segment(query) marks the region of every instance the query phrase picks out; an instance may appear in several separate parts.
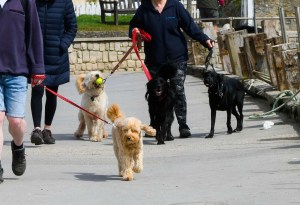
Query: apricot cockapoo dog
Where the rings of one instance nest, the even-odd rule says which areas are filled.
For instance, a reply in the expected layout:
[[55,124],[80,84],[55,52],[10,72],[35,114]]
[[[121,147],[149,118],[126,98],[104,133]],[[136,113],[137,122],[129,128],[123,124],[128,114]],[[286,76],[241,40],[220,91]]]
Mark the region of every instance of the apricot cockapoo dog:
[[[104,83],[97,83],[96,80],[103,77],[101,71],[92,71],[86,74],[81,74],[77,77],[76,86],[79,94],[82,94],[81,106],[90,112],[94,114],[100,118],[104,120],[106,119],[106,114],[108,103],[108,99],[107,95],[105,91]],[[102,139],[107,137],[107,133],[105,132],[104,127],[105,123],[101,120],[91,115],[84,111],[80,110],[78,115],[79,121],[79,125],[77,130],[74,134],[76,138],[82,138],[86,127],[87,127],[89,139],[94,142],[100,142]]]
[[156,136],[156,130],[149,126],[142,123],[139,119],[132,117],[125,117],[117,104],[114,104],[109,107],[107,112],[107,116],[114,124],[112,131],[112,135],[114,151],[118,162],[119,176],[123,177],[123,180],[128,181],[133,180],[133,172],[138,173],[142,172],[143,166],[143,139],[142,130],[151,136]]

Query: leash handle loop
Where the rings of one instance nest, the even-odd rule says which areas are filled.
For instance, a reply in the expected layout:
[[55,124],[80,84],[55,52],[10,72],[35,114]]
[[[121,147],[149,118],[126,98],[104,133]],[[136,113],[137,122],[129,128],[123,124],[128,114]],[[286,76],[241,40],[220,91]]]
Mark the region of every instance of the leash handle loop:
[[209,65],[213,68],[214,71],[214,67],[213,63],[210,62],[212,58],[213,52],[213,48],[210,48],[209,51],[208,55],[206,56],[205,63],[205,70],[207,70]]
[[148,42],[151,41],[151,36],[143,30],[142,29],[134,28],[132,32],[132,43],[134,46],[134,50],[138,58],[141,63],[143,70],[149,82],[152,78],[151,75],[149,71],[143,61],[142,61],[138,51],[141,47],[141,41],[143,40]]

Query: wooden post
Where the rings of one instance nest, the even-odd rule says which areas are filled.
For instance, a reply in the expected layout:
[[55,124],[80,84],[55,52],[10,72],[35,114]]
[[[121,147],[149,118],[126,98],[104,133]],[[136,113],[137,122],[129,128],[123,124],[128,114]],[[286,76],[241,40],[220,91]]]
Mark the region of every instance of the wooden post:
[[245,46],[244,45],[243,37],[248,34],[247,31],[248,30],[239,30],[241,31],[230,32],[232,33],[225,34],[225,39],[230,60],[232,68],[232,73],[240,77],[243,77],[240,63],[238,54],[239,52],[239,47]]
[[244,42],[245,52],[247,64],[249,66],[248,70],[250,70],[251,74],[251,76],[255,74],[256,77],[259,78],[262,76],[266,82],[270,83],[269,70],[268,70],[266,58],[264,50],[264,41],[266,38],[266,34],[264,33],[257,33],[259,34],[245,36],[244,38]]
[[298,63],[297,48],[297,44],[295,43],[286,43],[288,44],[284,44],[276,45],[272,46],[273,57],[274,59],[274,64],[276,69],[276,73],[278,81],[278,87],[280,91],[287,90],[296,90],[300,88],[300,68],[298,67],[299,61]]
[[275,67],[273,59],[272,48],[272,44],[268,43],[266,43],[265,46],[265,53],[267,61],[268,68],[270,76],[271,84],[273,86],[278,86],[277,80],[278,82],[277,77]]
[[265,47],[265,54],[268,67],[271,83],[271,85],[279,87],[278,86],[278,77],[276,73],[276,69],[274,63],[273,57],[272,46],[280,44],[284,43],[283,42],[282,37],[271,37],[273,38],[269,38],[265,39],[264,43]]
[[251,78],[252,74],[251,71],[248,70],[249,66],[247,64],[246,55],[244,50],[244,46],[242,47],[240,47],[240,53],[237,55],[239,55],[239,59],[242,73],[244,79],[245,78]]
[[280,25],[278,20],[263,20],[262,23],[263,32],[266,33],[267,37],[267,38],[271,38],[281,36],[281,30]]
[[219,49],[219,53],[222,66],[222,68],[223,70],[229,72],[227,73],[232,73],[232,68],[230,60],[227,46],[225,40],[225,34],[227,34],[233,32],[234,30],[232,27],[231,29],[223,30],[218,32],[217,35],[217,40]]

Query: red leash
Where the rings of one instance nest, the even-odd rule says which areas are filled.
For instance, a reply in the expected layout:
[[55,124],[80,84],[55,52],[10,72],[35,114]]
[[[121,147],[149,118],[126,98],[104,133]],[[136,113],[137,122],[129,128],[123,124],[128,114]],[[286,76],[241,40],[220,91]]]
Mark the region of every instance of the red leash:
[[98,116],[93,113],[92,113],[84,108],[80,106],[72,101],[59,94],[48,88],[44,85],[43,84],[39,84],[39,85],[44,87],[45,89],[58,97],[67,102],[80,109],[86,112],[96,118],[104,122],[113,126],[115,125],[111,123],[110,123],[107,121],[102,119]]
[[143,61],[142,61],[138,51],[141,47],[141,40],[147,41],[147,42],[151,41],[151,37],[150,34],[149,34],[143,30],[142,29],[134,28],[132,32],[132,40],[133,46],[135,43],[134,50],[137,56],[141,63],[144,73],[145,73],[148,80],[149,81],[152,79],[151,75],[149,71]]

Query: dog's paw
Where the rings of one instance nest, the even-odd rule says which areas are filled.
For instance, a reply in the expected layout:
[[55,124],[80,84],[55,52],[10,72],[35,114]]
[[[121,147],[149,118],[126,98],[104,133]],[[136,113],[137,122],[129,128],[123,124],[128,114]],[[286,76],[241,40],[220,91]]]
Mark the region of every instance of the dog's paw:
[[175,138],[171,135],[167,135],[166,140],[167,141],[173,141],[174,139]]
[[123,176],[123,180],[126,181],[132,181],[133,180],[133,176],[131,175],[126,175],[128,176]]
[[133,166],[133,171],[136,173],[141,173],[142,169],[143,168],[139,167],[135,166],[134,168]]
[[159,141],[158,140],[157,145],[160,145],[165,144],[164,141]]
[[78,133],[79,132],[75,132],[74,134],[75,138],[80,139],[84,136],[83,135]]
[[103,131],[103,138],[108,138],[108,134],[104,128]]
[[243,130],[240,128],[235,128],[237,129],[233,130],[233,132],[239,132]]
[[233,132],[232,128],[231,130],[230,128],[227,132],[228,134],[232,134]]
[[213,134],[210,134],[205,137],[206,139],[213,138]]
[[101,138],[96,136],[95,137],[91,137],[90,140],[90,141],[95,142],[101,142]]

